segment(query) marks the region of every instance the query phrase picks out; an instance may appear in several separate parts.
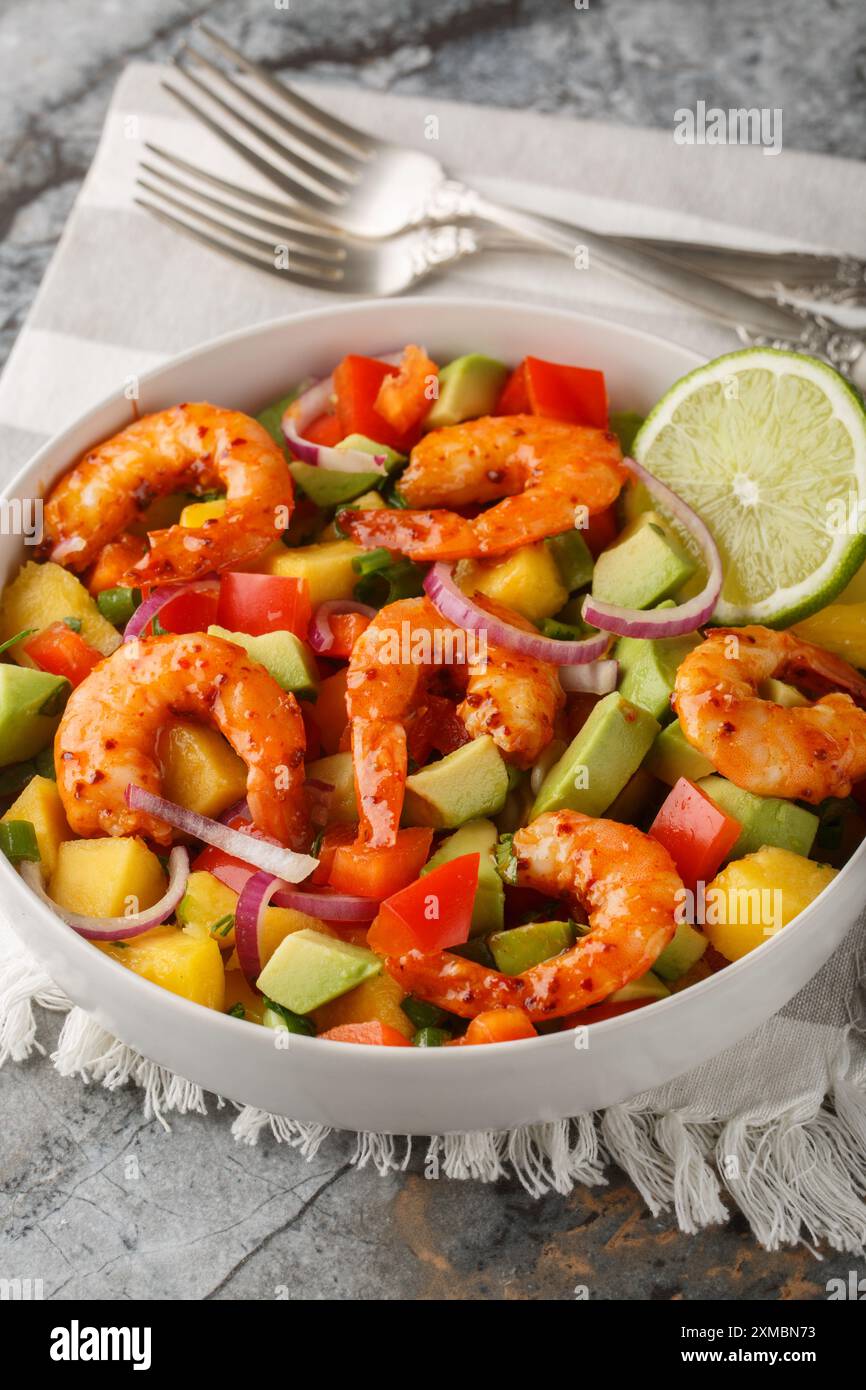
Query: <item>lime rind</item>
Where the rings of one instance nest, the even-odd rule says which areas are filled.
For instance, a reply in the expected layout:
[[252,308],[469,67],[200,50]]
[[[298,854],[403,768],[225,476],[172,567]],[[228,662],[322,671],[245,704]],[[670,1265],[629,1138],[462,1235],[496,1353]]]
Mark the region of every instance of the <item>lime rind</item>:
[[[828,524],[829,506],[846,493],[853,495],[858,517],[866,510],[866,410],[853,388],[832,368],[810,357],[769,348],[747,348],[720,357],[681,378],[651,411],[633,443],[634,457],[676,491],[703,517],[718,541],[727,577],[712,621],[718,624],[786,627],[825,606],[846,587],[866,560],[866,535],[842,529],[835,535]],[[725,402],[742,403],[745,393],[745,409],[734,413]],[[749,406],[766,411],[748,419]],[[738,471],[740,458],[748,456],[748,468]]]

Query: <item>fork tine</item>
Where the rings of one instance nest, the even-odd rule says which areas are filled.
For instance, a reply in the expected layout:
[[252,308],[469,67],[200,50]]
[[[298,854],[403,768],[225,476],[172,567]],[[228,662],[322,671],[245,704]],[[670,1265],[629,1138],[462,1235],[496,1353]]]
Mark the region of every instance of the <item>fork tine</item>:
[[147,199],[135,197],[134,202],[160,221],[194,240],[228,256],[271,274],[283,281],[318,290],[326,289],[341,290],[339,283],[330,284],[318,276],[278,268],[272,259],[242,250],[237,246],[213,236],[175,217]]
[[311,175],[323,173],[347,182],[353,182],[358,162],[356,157],[327,144],[309,131],[282,115],[269,103],[264,101],[248,86],[243,86],[186,40],[182,49],[207,71],[224,83],[231,91],[263,114],[286,134],[288,140],[298,147],[298,157],[309,164]]
[[146,161],[142,161],[139,166],[138,184],[168,201],[173,201],[183,207],[179,199],[173,199],[160,187],[141,177],[142,170],[181,192],[258,230],[286,245],[289,250],[298,250],[323,261],[338,262],[345,260],[346,252],[337,239],[328,240],[299,232],[285,221],[281,224],[259,216],[215,196],[193,187],[176,176],[165,173]]
[[301,211],[287,202],[268,197],[218,176],[203,168],[147,140],[143,146],[171,166],[193,177],[234,197],[240,197],[263,211],[292,220],[300,228],[308,228],[321,236],[331,238],[339,235],[329,225]]
[[223,54],[234,62],[243,70],[256,77],[287,105],[312,123],[323,135],[335,138],[347,145],[350,152],[361,158],[368,156],[375,151],[378,141],[373,137],[333,116],[274,77],[270,72],[249,59],[201,20],[197,26]]
[[[233,120],[272,150],[287,166],[294,175],[300,175],[308,197],[317,198],[326,206],[334,206],[345,200],[346,195],[344,182],[320,171],[303,159],[298,157],[257,122],[244,115],[232,104],[220,96],[187,67],[174,58],[173,62],[186,79]],[[307,179],[315,186],[310,188]],[[328,196],[322,198],[322,191]]]
[[[137,183],[166,203],[216,231],[234,239],[251,251],[260,253],[265,261],[269,258],[275,269],[274,254],[277,247],[285,246],[287,251],[291,253],[292,247],[284,237],[276,244],[273,238],[253,235],[224,222],[220,219],[187,204],[183,200],[163,191],[146,181],[139,178]],[[289,262],[302,273],[317,277],[322,283],[342,278],[342,269],[332,262],[316,260],[303,262],[299,265],[295,262]]]

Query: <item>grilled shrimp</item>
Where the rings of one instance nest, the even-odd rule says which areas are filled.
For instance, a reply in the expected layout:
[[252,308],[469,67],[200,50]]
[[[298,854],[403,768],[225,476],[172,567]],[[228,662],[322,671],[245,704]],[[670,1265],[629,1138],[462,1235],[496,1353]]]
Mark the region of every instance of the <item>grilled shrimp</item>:
[[174,526],[149,534],[150,550],[136,561],[132,551],[126,583],[137,585],[189,580],[256,558],[287,526],[293,503],[293,483],[282,451],[258,422],[239,412],[204,403],[179,405],[143,418],[88,452],[54,487],[44,505],[45,549],[50,559],[80,573],[91,565],[109,543],[114,542],[157,496],[192,488],[226,487],[227,505],[224,514],[194,528]]
[[[828,797],[846,797],[855,783],[866,777],[866,709],[866,681],[844,660],[788,632],[754,626],[737,629],[717,629],[682,661],[676,680],[673,701],[685,737],[710,760],[717,770],[737,785],[759,795],[799,799],[815,804]],[[785,708],[757,696],[759,683],[771,677],[789,680],[813,694],[831,689],[812,705]]]
[[[433,510],[361,510],[344,513],[340,521],[355,540],[367,548],[383,546],[420,560],[454,560],[459,558],[500,555],[575,526],[577,507],[585,507],[587,517],[605,509],[615,501],[626,478],[617,437],[609,432],[528,415],[497,417],[484,417],[428,433],[412,451],[410,463],[399,482],[400,492],[410,508],[437,508]],[[444,509],[494,501],[495,505],[471,520]]]
[[[350,722],[356,792],[360,814],[360,839],[373,846],[393,845],[399,825],[407,770],[406,720],[423,709],[427,689],[440,665],[464,697],[456,712],[473,739],[489,733],[506,759],[522,768],[531,765],[553,737],[554,720],[565,699],[555,667],[488,642],[485,647],[478,634],[468,633],[443,619],[428,598],[402,599],[383,608],[355,644],[347,673],[347,710]],[[532,625],[518,615],[476,595],[476,601],[514,625],[533,631]]]
[[407,992],[460,1016],[471,1018],[485,1010],[516,1004],[536,1022],[573,1013],[595,1004],[647,972],[674,934],[683,885],[665,848],[633,826],[562,810],[543,814],[513,836],[517,885],[529,887],[586,910],[590,930],[572,948],[513,977],[449,952],[425,954],[417,951],[384,961],[386,968]]
[[303,790],[305,741],[302,717],[295,699],[240,647],[216,636],[185,634],[146,638],[125,644],[97,666],[71,694],[54,740],[57,784],[69,824],[78,836],[141,834],[165,846],[172,841],[172,829],[159,819],[125,805],[125,790],[131,782],[158,794],[162,780],[156,745],[161,729],[175,717],[189,716],[218,728],[247,766],[247,796],[254,826],[295,850],[307,848],[308,834]]

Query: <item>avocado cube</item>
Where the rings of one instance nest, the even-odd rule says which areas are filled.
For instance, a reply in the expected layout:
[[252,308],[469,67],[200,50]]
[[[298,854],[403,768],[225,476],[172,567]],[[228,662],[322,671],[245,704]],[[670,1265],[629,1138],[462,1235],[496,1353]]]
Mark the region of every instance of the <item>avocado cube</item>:
[[701,780],[698,785],[723,812],[739,822],[741,826],[741,835],[728,856],[731,861],[756,852],[766,846],[782,848],[805,857],[809,857],[820,823],[820,817],[791,801],[770,797],[762,797],[743,789],[721,776],[711,775]]
[[268,998],[299,1015],[306,1015],[381,972],[381,960],[372,951],[307,928],[292,933],[283,939],[258,978],[257,987]]
[[31,668],[2,663],[0,667],[0,767],[28,759],[43,749],[56,731],[65,700],[71,688],[69,683],[65,678]]
[[509,373],[505,365],[481,354],[472,353],[453,360],[440,370],[438,378],[439,395],[422,423],[425,430],[431,430],[449,426],[492,413]]
[[675,720],[659,733],[647,755],[644,766],[652,775],[672,787],[681,777],[695,782],[712,774],[714,770],[713,764],[697,749],[690,744],[683,733],[679,720]]
[[531,820],[546,811],[570,808],[598,818],[605,812],[637,770],[659,731],[659,724],[651,714],[623,698],[619,692],[612,692],[597,703],[585,723],[557,763],[549,771],[538,793],[530,815]]
[[670,529],[656,513],[645,512],[623,532],[619,538],[598,557],[595,563],[592,593],[597,600],[634,609],[650,608],[675,593],[695,572],[696,564]]
[[430,826],[436,829],[456,828],[473,819],[496,816],[502,809],[508,792],[508,776],[505,764],[492,738],[486,735],[461,746],[437,762],[433,763],[407,778],[404,805],[404,820],[407,825]]
[[495,866],[494,851],[498,836],[496,826],[489,819],[474,819],[461,826],[455,833],[444,840],[421,871],[421,877],[449,861],[474,852],[480,852],[479,872],[470,931],[472,937],[502,930],[504,916],[504,886]]
[[348,752],[339,752],[311,762],[306,765],[306,778],[311,781],[320,781],[334,788],[327,801],[327,825],[338,824],[356,824],[359,818],[356,800],[352,755]]
[[774,678],[769,678],[759,684],[758,693],[761,698],[785,708],[804,707],[810,702],[793,686]]
[[570,922],[558,921],[541,921],[498,932],[489,937],[488,944],[493,956],[497,970],[507,975],[517,975],[537,964],[557,955],[570,948],[576,939],[574,927]]
[[211,625],[208,630],[209,635],[220,637],[244,648],[252,659],[263,665],[282,688],[293,693],[300,699],[314,699],[318,689],[318,676],[312,652],[293,632],[284,629],[253,636],[243,633],[229,631],[217,625]]
[[291,461],[289,467],[293,479],[308,497],[318,506],[325,508],[341,505],[358,497],[381,481],[382,475],[376,472],[342,472],[327,470],[299,461]]
[[621,989],[611,994],[605,1002],[610,1003],[621,1003],[634,1002],[640,1000],[656,1000],[669,996],[671,992],[665,983],[651,971],[636,979],[631,981]]
[[675,638],[647,639],[623,637],[616,643],[614,654],[620,665],[620,693],[628,700],[646,710],[662,723],[671,715],[671,700],[677,672],[686,655],[698,645],[700,638],[695,634]]
[[688,972],[703,955],[709,944],[708,938],[688,922],[680,922],[677,926],[674,936],[657,958],[653,967],[653,973],[668,982],[676,980]]
[[587,587],[592,581],[594,563],[592,555],[579,529],[573,529],[550,537],[545,542],[553,556],[563,584],[570,593]]

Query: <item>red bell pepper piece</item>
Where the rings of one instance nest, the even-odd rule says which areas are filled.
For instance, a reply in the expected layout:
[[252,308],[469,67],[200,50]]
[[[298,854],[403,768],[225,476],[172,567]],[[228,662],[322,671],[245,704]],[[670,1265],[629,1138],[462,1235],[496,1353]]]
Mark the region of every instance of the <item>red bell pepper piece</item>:
[[68,679],[73,687],[77,687],[103,658],[102,654],[96,650],[77,632],[59,620],[23,643],[24,649],[42,670]]
[[597,370],[549,362],[529,355],[514,372],[504,388],[496,409],[496,414],[528,413],[605,430],[608,425],[607,392],[603,373]]
[[397,374],[383,377],[375,401],[375,409],[399,433],[404,434],[415,428],[429,411],[433,399],[429,393],[431,383],[438,380],[438,367],[421,348],[409,344],[404,350],[403,357]]
[[330,886],[338,891],[382,901],[414,881],[428,857],[433,831],[427,828],[410,828],[399,831],[394,846],[376,847],[354,843],[338,847],[334,856],[329,878]]
[[333,447],[341,441],[345,434],[339,418],[336,414],[327,413],[317,417],[303,430],[303,438],[311,443],[326,447]]
[[368,945],[382,955],[397,956],[416,950],[426,953],[449,949],[468,940],[478,879],[480,854],[476,852],[461,856],[441,865],[383,902],[378,915],[368,933]]
[[276,576],[247,572],[226,572],[221,575],[217,613],[217,623],[231,631],[244,633],[255,636],[279,630],[288,630],[306,640],[311,616],[311,606],[307,579]]
[[687,779],[680,778],[661,807],[648,833],[667,849],[685,886],[693,892],[698,883],[711,881],[741,835],[741,825],[722,811],[701,789]]
[[212,589],[191,589],[166,603],[157,615],[159,626],[166,632],[177,634],[192,632],[206,632],[209,626],[217,622],[218,592]]
[[394,428],[376,408],[376,402],[384,377],[397,375],[398,368],[375,359],[352,354],[344,358],[335,370],[333,377],[337,403],[336,410],[343,436],[359,433],[401,453],[407,453],[417,437],[417,428],[407,433]]
[[412,1045],[410,1041],[396,1029],[378,1021],[368,1021],[368,1022],[339,1025],[318,1035],[322,1039],[378,1046],[397,1046],[404,1047]]

